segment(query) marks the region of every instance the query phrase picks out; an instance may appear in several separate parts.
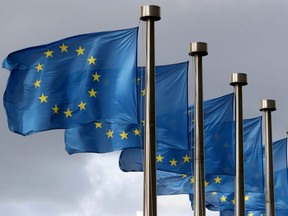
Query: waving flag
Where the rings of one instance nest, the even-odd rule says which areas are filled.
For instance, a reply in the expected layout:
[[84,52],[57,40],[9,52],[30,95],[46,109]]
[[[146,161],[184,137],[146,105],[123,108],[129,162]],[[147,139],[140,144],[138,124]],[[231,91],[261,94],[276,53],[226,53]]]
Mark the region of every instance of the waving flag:
[[[274,183],[275,205],[276,210],[280,212],[288,212],[288,199],[287,201],[288,193],[288,189],[287,166],[287,138],[279,140],[273,143],[273,149]],[[234,193],[212,193],[206,193],[206,207],[211,210],[218,211],[224,211],[226,212],[220,215],[229,215],[228,213],[232,212],[233,213],[235,201],[234,197]],[[259,212],[265,210],[265,192],[260,193],[250,192],[245,193],[245,207],[248,212]],[[259,180],[264,181],[263,175]],[[231,211],[225,211],[229,209]],[[244,179],[247,180],[247,177]]]
[[138,28],[86,34],[63,39],[49,44],[25,49],[11,53],[3,62],[3,67],[11,71],[4,97],[4,105],[7,113],[9,130],[24,135],[46,130],[62,128],[69,128],[97,121],[113,123],[137,123],[136,87],[137,39]]
[[[229,94],[215,99],[204,101],[204,116],[205,122],[204,126],[205,134],[205,138],[207,137],[208,142],[205,141],[205,149],[213,154],[214,154],[217,149],[221,148],[222,152],[219,151],[218,154],[211,156],[214,160],[208,159],[211,155],[207,153],[206,167],[211,164],[215,169],[219,169],[219,174],[230,172],[233,173],[233,163],[231,154],[233,153],[232,141],[233,133],[232,123],[233,121],[233,94]],[[170,148],[166,145],[161,145],[161,143],[167,142],[167,137],[159,135],[156,140],[160,143],[157,147],[157,169],[170,172],[181,173],[185,170],[185,174],[192,174],[191,163],[193,156],[190,149],[193,144],[193,140],[191,137],[193,133],[193,121],[190,117],[189,125],[190,143],[190,147],[185,149],[173,147]],[[136,155],[141,154],[141,149],[126,150],[121,153],[120,160],[120,168],[124,171],[128,171],[132,170],[137,171],[142,171],[142,167],[140,170],[135,169],[133,161],[129,154]],[[138,161],[134,164],[140,164],[139,159],[142,157],[135,156],[133,160]],[[190,116],[193,116],[193,107],[189,107]],[[179,128],[175,127],[170,130],[176,132]],[[172,166],[170,160],[174,160],[176,160]],[[129,158],[129,162],[125,163],[127,157]],[[188,133],[187,129],[185,133]]]
[[[157,191],[158,195],[177,194],[193,194],[194,177],[193,174],[193,161],[189,155],[192,155],[188,151],[173,149],[158,149],[156,156],[157,162],[157,181],[158,187]],[[244,120],[244,146],[245,162],[247,169],[245,169],[245,186],[247,191],[263,192],[263,174],[262,151],[262,141],[261,128],[262,122],[261,117],[252,119]],[[221,153],[219,154],[223,160],[223,170],[218,174],[216,170],[214,173],[206,174],[205,191],[216,192],[214,191],[230,193],[234,191],[234,174],[222,174],[225,173],[227,157],[223,157]],[[143,150],[137,149],[130,149],[128,150],[122,151],[119,161],[120,169],[127,172],[132,171],[143,171]],[[206,158],[210,156],[210,154],[217,154],[224,149],[220,147],[217,149],[213,149],[213,151],[206,151]],[[206,167],[210,165],[206,162]],[[233,156],[230,160],[234,161]],[[204,119],[205,117],[205,111],[204,113]],[[230,145],[233,145],[233,141]]]
[[[161,137],[163,139],[157,139],[157,144],[163,146],[171,148],[187,149],[188,147],[187,109],[188,103],[187,90],[188,62],[181,63],[156,67],[156,129],[157,137]],[[145,68],[138,68],[137,85],[137,99],[139,118],[139,124],[112,124],[105,122],[96,122],[80,127],[68,129],[65,132],[65,139],[66,151],[70,154],[88,152],[109,152],[117,150],[133,148],[143,148],[143,125],[145,124],[143,115],[145,91],[144,74]]]

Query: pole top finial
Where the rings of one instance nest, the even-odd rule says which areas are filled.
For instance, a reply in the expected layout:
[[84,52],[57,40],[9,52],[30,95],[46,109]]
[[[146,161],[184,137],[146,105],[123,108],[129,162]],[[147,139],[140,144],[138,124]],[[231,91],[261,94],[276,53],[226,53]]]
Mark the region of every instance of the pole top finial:
[[189,53],[190,56],[201,55],[199,56],[204,56],[208,55],[207,44],[208,43],[202,42],[191,42],[189,48],[190,48]]
[[267,99],[265,100],[261,100],[260,111],[275,111],[276,109],[276,104],[275,100]]
[[161,16],[160,7],[156,5],[145,5],[141,7],[141,15],[140,20],[147,21],[149,19],[153,19],[151,20],[157,21],[161,19]]
[[231,76],[231,80],[230,85],[234,86],[238,84],[239,85],[243,86],[247,85],[247,74],[243,73],[232,73]]

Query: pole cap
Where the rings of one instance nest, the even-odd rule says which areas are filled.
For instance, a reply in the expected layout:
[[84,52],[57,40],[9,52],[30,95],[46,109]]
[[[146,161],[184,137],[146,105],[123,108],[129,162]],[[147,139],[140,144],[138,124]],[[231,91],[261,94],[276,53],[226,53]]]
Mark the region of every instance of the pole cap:
[[207,47],[207,43],[203,42],[191,42],[189,47],[190,51],[189,49],[189,55],[192,56],[198,55],[203,56],[209,55],[208,54]]
[[275,111],[276,109],[276,104],[275,100],[267,99],[265,100],[261,100],[260,111]]
[[155,5],[146,5],[141,7],[141,15],[140,20],[147,21],[149,19],[153,19],[151,20],[157,21],[161,19],[160,8],[159,6]]
[[243,86],[247,85],[247,74],[243,73],[232,73],[231,76],[231,80],[230,85],[235,86],[235,85],[239,85]]

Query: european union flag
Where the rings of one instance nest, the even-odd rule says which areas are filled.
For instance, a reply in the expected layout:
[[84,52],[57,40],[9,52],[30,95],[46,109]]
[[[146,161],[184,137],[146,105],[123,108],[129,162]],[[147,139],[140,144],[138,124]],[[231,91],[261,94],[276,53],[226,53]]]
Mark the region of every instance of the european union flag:
[[[181,63],[156,67],[156,133],[157,145],[163,147],[167,148],[188,149],[188,131],[187,127],[188,123],[187,111],[188,107],[188,62]],[[145,80],[144,67],[140,67],[138,70],[138,102],[141,104],[138,104],[141,121],[144,123],[144,116]]]
[[[288,210],[288,202],[287,198],[288,196],[288,189],[287,166],[287,138],[279,140],[273,143],[274,181],[275,207],[279,212],[283,210]],[[235,201],[234,197],[234,193],[206,193],[206,207],[211,210],[216,211],[223,211],[227,212],[223,215],[229,215],[228,212],[233,212],[234,208]],[[245,195],[245,207],[248,212],[252,212],[256,211],[265,210],[265,195],[264,190],[262,193],[256,192],[247,192]],[[264,176],[261,176],[261,181],[264,181]],[[252,178],[250,181],[254,180]],[[244,179],[247,181],[247,178]],[[231,210],[227,211],[226,210]]]
[[48,44],[25,49],[11,53],[3,62],[3,67],[11,71],[4,97],[4,104],[8,118],[8,124],[11,131],[24,135],[46,130],[79,126],[96,121],[114,123],[137,123],[136,86],[137,40],[138,28],[132,28],[123,30],[111,31],[87,34],[71,37]]
[[[161,66],[156,66],[156,131],[158,137],[164,137],[166,138],[161,140],[157,139],[157,144],[168,147],[176,147],[182,149],[187,149],[188,144],[187,111],[188,101],[187,92],[188,87],[187,83],[188,71],[188,62]],[[95,122],[85,126],[72,128],[65,131],[65,139],[66,151],[70,154],[88,152],[108,152],[130,148],[143,148],[143,125],[145,124],[143,115],[145,91],[144,74],[145,69],[142,67],[138,67],[137,86],[137,108],[139,115],[139,124],[112,124],[105,122]],[[121,134],[126,134],[125,138],[121,138]],[[107,134],[110,130],[110,135]]]
[[[204,101],[204,132],[205,154],[205,174],[216,174],[234,175],[233,150],[233,145],[230,144],[233,143],[233,110],[234,94],[229,94],[224,96]],[[191,106],[191,116],[192,120],[190,122],[189,135],[191,136],[190,141],[192,147],[194,149],[194,106]],[[194,154],[192,154],[192,158],[194,161]],[[192,148],[191,153],[194,152]]]
[[[194,161],[190,158],[191,152],[179,149],[157,149],[157,191],[158,195],[181,194],[193,194],[194,176],[193,171]],[[247,191],[263,192],[263,175],[261,127],[262,123],[261,117],[252,119],[244,120],[244,145],[245,163],[247,169],[245,169],[245,176],[246,178],[245,187]],[[225,174],[225,165],[218,174],[216,169],[214,173],[206,174],[205,187],[206,185],[206,191],[215,192],[225,192],[229,193],[234,192],[234,171],[232,175]],[[143,150],[137,149],[127,149],[129,150],[122,151],[119,160],[120,169],[123,171],[143,171]],[[219,147],[212,151],[206,150],[206,158],[213,154],[217,153],[224,148]],[[222,156],[223,164],[227,162],[228,158]],[[233,151],[232,151],[230,160],[234,161],[233,155]],[[233,145],[234,141],[231,141],[228,145]],[[205,168],[211,164],[205,163]],[[205,117],[205,109],[204,111],[204,119]],[[208,145],[206,141],[204,145]]]
[[[211,166],[218,171],[219,175],[225,173],[225,169],[229,169],[228,171],[233,172],[232,167],[231,158],[224,161],[226,165],[223,169],[223,158],[225,158],[233,153],[233,149],[231,146],[233,134],[232,124],[233,122],[233,94],[229,94],[224,96],[210,100],[204,101],[204,121],[205,139],[205,149],[212,154],[206,153],[207,156],[206,167]],[[194,145],[193,143],[194,139],[192,139],[193,135],[193,122],[192,118],[194,109],[191,105],[188,112],[190,113],[189,126],[190,144],[186,148],[170,145],[164,145],[162,144],[169,141],[168,137],[157,133],[157,169],[160,170],[177,173],[184,173],[188,175],[193,174],[193,167],[191,170],[192,150],[189,149]],[[131,158],[128,154],[141,154],[141,149],[136,150],[127,150],[122,152],[120,158],[120,168],[124,171],[136,170],[133,161],[127,162],[126,157],[130,160]],[[168,122],[163,120],[158,123],[164,127],[173,127],[169,130],[167,130],[167,134],[175,134],[175,137],[182,136],[183,131],[189,132],[183,129],[179,130],[179,127],[175,127],[176,124],[168,124],[175,119],[180,119],[174,114],[167,115]],[[135,157],[136,164],[140,164],[139,157]],[[219,154],[215,154],[215,150],[217,151],[220,147],[222,150]],[[213,160],[207,159],[211,156]],[[187,138],[187,133],[183,135]],[[137,171],[142,171],[142,167],[141,169]],[[179,141],[173,143],[179,143]],[[134,153],[129,153],[130,151]],[[139,153],[135,152],[139,151]],[[158,130],[158,124],[157,125]]]

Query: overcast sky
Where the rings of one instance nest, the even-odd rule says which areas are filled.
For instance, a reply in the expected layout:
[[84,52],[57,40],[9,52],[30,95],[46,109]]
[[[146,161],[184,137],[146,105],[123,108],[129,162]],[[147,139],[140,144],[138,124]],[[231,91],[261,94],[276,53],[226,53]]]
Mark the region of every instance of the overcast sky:
[[[277,140],[286,136],[288,109],[287,91],[288,77],[288,24],[288,0],[273,1],[269,0],[170,0],[147,1],[137,0],[41,0],[0,0],[0,58],[1,62],[10,52],[32,46],[43,44],[71,36],[84,33],[133,27],[139,25],[140,6],[154,3],[161,7],[161,20],[156,23],[156,64],[170,64],[189,60],[188,51],[189,43],[193,41],[207,41],[209,55],[203,58],[204,92],[204,99],[214,98],[232,92],[233,88],[229,85],[231,72],[242,72],[248,74],[248,86],[243,87],[244,117],[249,118],[261,115],[259,108],[261,99],[276,99],[277,111],[272,113],[273,129],[273,140]],[[110,216],[135,216],[137,211],[142,211],[142,173],[122,173],[118,167],[119,152],[107,154],[81,154],[70,156],[64,150],[63,130],[44,132],[25,137],[15,134],[8,130],[6,116],[1,99],[0,113],[0,215],[11,216],[93,216],[97,215]],[[158,216],[193,216],[188,196],[158,197]],[[3,96],[9,74],[8,70],[0,69],[0,91]],[[138,46],[143,49],[143,40]],[[142,33],[142,26],[140,22],[140,37]],[[208,212],[208,216],[219,214]],[[188,83],[193,89],[193,82]],[[143,57],[139,62],[144,63]]]

